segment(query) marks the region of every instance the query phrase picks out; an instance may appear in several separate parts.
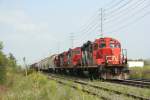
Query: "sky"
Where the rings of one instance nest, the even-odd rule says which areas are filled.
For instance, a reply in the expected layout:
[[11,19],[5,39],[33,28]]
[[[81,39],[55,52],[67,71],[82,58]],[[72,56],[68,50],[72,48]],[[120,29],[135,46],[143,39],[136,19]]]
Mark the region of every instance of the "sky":
[[88,40],[92,41],[100,36],[100,25],[101,19],[100,13],[101,13],[99,9],[102,8],[103,13],[103,37],[112,37],[117,39],[122,43],[122,48],[126,48],[128,51],[128,58],[136,59],[143,58],[143,59],[150,58],[150,41],[149,43],[150,35],[150,1],[148,0],[0,0],[0,41],[2,41],[4,46],[4,51],[7,55],[10,52],[14,54],[19,64],[23,64],[23,57],[26,57],[27,63],[31,64],[35,62],[52,54],[63,52],[64,50],[68,50],[71,46],[70,36],[72,35],[74,40],[73,43],[73,47],[80,46]]

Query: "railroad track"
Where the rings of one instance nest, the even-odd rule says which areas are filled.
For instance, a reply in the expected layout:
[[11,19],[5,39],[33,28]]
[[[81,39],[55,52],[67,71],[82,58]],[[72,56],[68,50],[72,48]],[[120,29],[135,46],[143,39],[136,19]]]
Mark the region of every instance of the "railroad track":
[[[70,81],[74,83],[79,84],[82,86],[85,86],[90,87],[97,90],[102,91],[109,92],[110,94],[110,91],[112,95],[112,92],[115,96],[115,94],[120,95],[121,95],[132,98],[138,100],[150,100],[150,98],[147,98],[135,95],[130,93],[129,95],[129,93],[125,93],[118,91],[106,88],[106,87],[99,86],[97,85],[91,84],[85,81],[82,81],[74,79],[66,79],[66,78],[54,75],[50,75],[49,78],[50,79],[54,80],[59,83],[65,85],[67,85],[75,89],[78,89],[77,85],[69,84],[64,81]],[[104,100],[110,100],[112,99],[108,98],[105,96],[100,95],[98,92],[94,92],[85,88],[80,89],[82,90],[82,91],[87,93],[98,97]]]
[[[66,85],[75,89],[79,90],[79,88],[77,86],[69,84],[57,79],[50,77],[48,78],[51,79],[61,84]],[[90,90],[82,89],[81,88],[82,91],[91,95],[97,96],[98,97],[104,100],[109,100],[105,97],[101,96],[94,92],[88,91]]]
[[127,79],[130,80],[139,81],[146,82],[150,82],[150,80],[146,79]]
[[129,85],[137,87],[146,88],[150,88],[150,81],[146,80],[145,81],[141,80],[133,80],[129,79],[131,80],[106,80],[109,82],[120,84]]

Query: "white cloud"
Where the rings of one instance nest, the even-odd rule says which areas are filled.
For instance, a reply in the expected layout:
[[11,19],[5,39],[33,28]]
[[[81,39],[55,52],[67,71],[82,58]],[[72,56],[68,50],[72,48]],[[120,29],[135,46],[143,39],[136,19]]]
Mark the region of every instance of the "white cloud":
[[0,18],[0,24],[5,24],[10,26],[13,27],[14,30],[18,33],[37,33],[44,32],[48,32],[48,24],[44,23],[34,23],[31,17],[26,14],[23,10],[2,10],[2,11],[0,10],[1,15]]
[[[9,9],[11,10],[0,10],[1,15],[0,16],[0,25],[3,26],[5,25],[4,29],[2,29],[6,31],[3,33],[1,33],[2,30],[0,29],[0,40],[4,42],[5,49],[4,49],[6,53],[11,52],[16,56],[19,62],[21,62],[20,58],[24,57],[25,56],[29,58],[27,59],[31,61],[30,62],[34,61],[34,59],[40,57],[47,52],[48,52],[49,49],[55,46],[55,42],[57,41],[54,36],[53,37],[51,33],[50,35],[48,24],[45,22],[40,23],[39,21],[34,22],[34,21],[31,16],[28,15],[25,11],[21,10],[13,10]],[[7,30],[10,30],[8,33]],[[35,57],[32,57],[33,56]]]
[[[0,25],[4,25],[3,24],[7,26],[9,26],[14,30],[11,30],[11,32],[14,31],[13,36],[13,37],[18,35],[22,35],[21,34],[26,36],[30,35],[28,36],[33,36],[37,38],[45,38],[53,41],[57,41],[53,35],[52,37],[52,33],[51,35],[49,31],[48,23],[44,22],[41,23],[36,21],[36,24],[33,20],[32,17],[31,17],[28,15],[22,10],[0,10],[1,15],[0,18]],[[9,34],[10,36],[10,33],[6,34],[8,35]]]

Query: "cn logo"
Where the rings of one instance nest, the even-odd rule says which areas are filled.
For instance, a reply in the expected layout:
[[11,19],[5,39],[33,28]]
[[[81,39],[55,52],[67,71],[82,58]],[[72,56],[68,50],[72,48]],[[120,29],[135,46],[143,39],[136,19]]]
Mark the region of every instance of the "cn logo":
[[112,60],[114,61],[118,61],[118,56],[112,56]]
[[[114,61],[118,61],[118,59],[119,61],[118,56],[108,56],[106,57],[108,62]],[[110,58],[111,58],[111,59],[110,60]]]

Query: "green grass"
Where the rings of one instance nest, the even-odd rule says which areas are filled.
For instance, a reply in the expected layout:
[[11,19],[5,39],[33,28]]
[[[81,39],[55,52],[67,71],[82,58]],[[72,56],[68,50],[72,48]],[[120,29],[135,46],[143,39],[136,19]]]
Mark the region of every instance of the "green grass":
[[148,89],[144,88],[140,88],[131,86],[129,86],[118,84],[106,82],[94,81],[93,82],[89,82],[89,83],[98,85],[109,89],[119,91],[123,93],[126,93],[131,94],[131,93],[135,95],[140,96],[147,98],[150,98],[150,89],[146,88]]
[[144,66],[143,68],[139,67],[134,67],[130,68],[130,76],[129,74],[130,78],[139,79],[139,78],[146,79],[150,79],[150,66]]
[[[7,81],[4,87],[5,87],[4,91],[2,90],[0,85],[0,100],[98,100],[100,99],[96,97],[85,93],[81,91],[82,88],[89,89],[87,90],[93,91],[97,91],[101,96],[106,97],[109,99],[115,100],[121,98],[122,98],[125,100],[131,100],[134,98],[130,98],[120,95],[118,95],[101,90],[96,90],[98,89],[93,90],[92,88],[88,87],[87,86],[83,87],[80,85],[76,84],[78,86],[78,90],[74,89],[64,85],[62,85],[56,82],[57,81],[50,80],[44,75],[40,73],[36,72],[30,73],[27,77],[23,74],[20,72],[16,73],[9,71],[7,71],[6,76]],[[126,93],[131,93],[142,96],[148,98],[150,97],[150,91],[149,89],[145,89],[133,87],[131,86],[127,86],[116,84],[98,81],[92,81],[94,82],[89,81],[89,83],[96,84],[100,86]],[[145,67],[142,69],[142,73],[149,70],[149,67]],[[139,75],[138,77],[143,77],[143,75]],[[140,71],[138,68],[139,73],[141,72],[141,68]],[[137,68],[133,69],[137,71]],[[70,82],[69,84],[74,84]],[[144,75],[147,76],[147,74]]]
[[22,75],[18,75],[16,74],[12,76],[13,75],[8,75],[10,79],[11,76],[11,79],[9,83],[8,81],[7,87],[7,91],[1,92],[0,93],[0,100],[99,100],[99,98],[97,98],[91,95],[86,94],[79,90],[76,90],[67,86],[62,85],[52,80],[50,80],[44,75],[36,72],[31,74],[26,77]]
[[[122,93],[135,94],[133,95],[141,96],[146,98],[150,98],[150,89],[146,88],[148,89],[144,88],[141,88],[130,86],[118,84],[113,83],[105,82],[98,80],[91,81],[87,79],[83,79],[83,81],[86,81],[90,83],[91,84],[106,88],[111,90],[115,90],[120,92]],[[115,94],[111,92],[107,92],[103,90],[101,90],[95,89],[94,91],[98,91],[96,92],[99,93],[101,96],[106,97],[109,99],[114,100],[121,100],[119,99],[123,98],[123,100],[133,100],[133,98],[130,98],[126,96],[120,95]],[[70,78],[71,79],[80,79],[76,77],[72,77],[64,75],[58,75],[59,77],[63,77],[64,79],[64,77],[68,79]],[[89,90],[92,91],[94,90],[93,89],[93,88],[86,86],[84,86],[84,88]],[[74,84],[76,83],[71,83]]]

